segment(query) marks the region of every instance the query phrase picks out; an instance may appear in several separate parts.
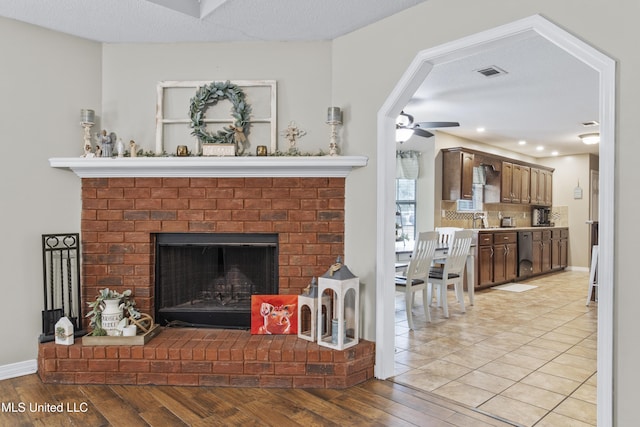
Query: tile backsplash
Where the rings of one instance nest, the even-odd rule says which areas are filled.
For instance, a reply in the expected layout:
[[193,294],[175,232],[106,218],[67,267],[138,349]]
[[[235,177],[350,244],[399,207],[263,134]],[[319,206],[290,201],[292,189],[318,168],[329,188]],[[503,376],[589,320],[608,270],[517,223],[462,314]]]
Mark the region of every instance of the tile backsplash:
[[[532,205],[506,204],[485,204],[483,210],[486,214],[489,227],[496,227],[500,226],[500,212],[503,217],[510,217],[514,219],[517,227],[530,227],[532,223],[531,213]],[[469,212],[457,212],[455,201],[441,201],[441,216],[435,220],[436,226],[469,228],[473,228],[473,213]],[[568,226],[568,206],[553,206],[551,212],[552,220],[556,226]],[[478,222],[475,227],[480,227]]]

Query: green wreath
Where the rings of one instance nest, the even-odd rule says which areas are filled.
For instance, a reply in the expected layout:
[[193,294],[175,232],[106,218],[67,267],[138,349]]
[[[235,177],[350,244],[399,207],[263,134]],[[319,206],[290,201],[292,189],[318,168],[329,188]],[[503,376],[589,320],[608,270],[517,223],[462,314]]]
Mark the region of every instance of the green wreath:
[[[245,102],[245,94],[237,85],[227,82],[213,82],[197,89],[195,96],[191,98],[190,109],[190,115],[192,131],[191,135],[196,136],[202,143],[237,143],[239,147],[246,142],[246,136],[249,126],[249,116],[252,108]],[[233,107],[231,115],[235,120],[233,124],[214,133],[207,132],[205,128],[204,117],[204,112],[209,105],[215,105],[218,101],[227,99],[232,103]]]

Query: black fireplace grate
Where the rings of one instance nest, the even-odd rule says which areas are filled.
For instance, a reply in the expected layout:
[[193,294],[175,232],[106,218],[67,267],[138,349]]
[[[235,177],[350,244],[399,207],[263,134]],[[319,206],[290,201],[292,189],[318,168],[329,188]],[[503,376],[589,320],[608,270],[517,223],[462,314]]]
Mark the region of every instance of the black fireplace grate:
[[170,325],[187,325],[246,329],[250,327],[251,296],[259,294],[274,294],[278,293],[277,235],[265,234],[174,233],[156,234],[155,301],[156,323]]

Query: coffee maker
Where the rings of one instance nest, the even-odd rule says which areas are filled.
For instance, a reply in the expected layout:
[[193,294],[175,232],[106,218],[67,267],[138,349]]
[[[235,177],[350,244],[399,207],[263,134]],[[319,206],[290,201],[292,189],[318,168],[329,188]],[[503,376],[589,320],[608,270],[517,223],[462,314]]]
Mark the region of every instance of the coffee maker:
[[536,227],[551,226],[551,208],[533,208],[532,213],[532,226]]

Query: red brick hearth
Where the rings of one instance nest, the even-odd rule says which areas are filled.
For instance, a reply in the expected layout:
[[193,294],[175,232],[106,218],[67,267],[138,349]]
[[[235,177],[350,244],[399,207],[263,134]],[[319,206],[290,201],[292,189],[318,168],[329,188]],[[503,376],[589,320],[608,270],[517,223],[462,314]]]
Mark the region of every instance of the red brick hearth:
[[[131,177],[127,178],[82,178],[82,211],[81,234],[82,266],[81,279],[83,307],[105,287],[120,291],[131,289],[140,311],[154,315],[154,233],[270,233],[278,235],[279,294],[298,294],[308,285],[312,277],[322,275],[344,250],[344,215],[345,179],[308,177],[184,178]],[[44,382],[63,383],[208,385],[215,386],[344,388],[373,377],[374,344],[363,340],[356,346],[343,351],[335,351],[301,339],[296,336],[264,336],[236,330],[167,328],[143,346],[83,346],[80,340],[70,347],[48,343],[40,344],[38,362],[40,376]]]
[[78,341],[73,345],[67,346],[50,343],[40,344],[38,373],[43,382],[67,384],[119,384],[252,387],[306,388],[345,388],[373,378],[374,344],[364,340],[355,346],[343,351],[332,350],[298,338],[294,335],[252,335],[242,330],[190,329],[166,329],[144,346],[84,346]]

